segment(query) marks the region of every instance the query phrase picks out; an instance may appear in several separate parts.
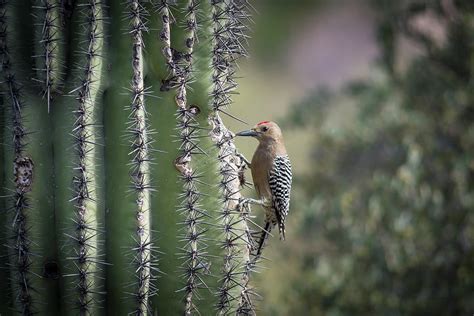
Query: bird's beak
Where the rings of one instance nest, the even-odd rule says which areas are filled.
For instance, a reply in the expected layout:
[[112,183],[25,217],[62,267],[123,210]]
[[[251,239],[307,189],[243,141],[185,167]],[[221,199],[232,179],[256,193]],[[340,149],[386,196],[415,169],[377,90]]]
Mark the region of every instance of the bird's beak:
[[248,136],[255,137],[257,136],[257,132],[253,130],[245,130],[247,131],[242,131],[235,134],[237,136]]

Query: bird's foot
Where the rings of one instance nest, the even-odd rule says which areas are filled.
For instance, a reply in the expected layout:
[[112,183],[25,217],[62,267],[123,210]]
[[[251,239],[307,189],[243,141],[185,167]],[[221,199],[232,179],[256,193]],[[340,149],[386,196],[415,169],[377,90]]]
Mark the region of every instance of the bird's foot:
[[246,208],[251,204],[256,205],[265,206],[265,204],[263,200],[259,200],[250,198],[240,198],[239,201],[238,205],[240,209],[245,208]]
[[245,164],[246,166],[250,168],[251,166],[251,162],[242,154],[238,152],[236,152],[235,155],[241,159]]

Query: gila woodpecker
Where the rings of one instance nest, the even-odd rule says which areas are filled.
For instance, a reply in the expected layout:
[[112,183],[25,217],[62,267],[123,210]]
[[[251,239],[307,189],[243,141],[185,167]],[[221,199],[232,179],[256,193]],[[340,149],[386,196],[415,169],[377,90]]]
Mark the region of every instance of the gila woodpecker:
[[256,192],[260,200],[254,202],[262,205],[265,210],[265,224],[259,242],[257,252],[257,258],[260,254],[263,246],[268,234],[273,227],[278,223],[280,239],[285,240],[285,220],[288,214],[289,208],[292,177],[291,164],[284,144],[281,130],[276,123],[269,121],[264,121],[259,123],[250,130],[237,133],[236,136],[248,136],[255,137],[259,142],[250,164],[253,181]]

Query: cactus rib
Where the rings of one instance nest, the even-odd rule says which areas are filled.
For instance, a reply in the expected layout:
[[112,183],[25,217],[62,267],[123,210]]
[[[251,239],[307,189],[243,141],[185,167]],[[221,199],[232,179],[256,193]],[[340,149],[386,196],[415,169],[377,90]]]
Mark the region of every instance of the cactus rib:
[[199,128],[199,124],[195,117],[200,111],[198,107],[188,104],[186,93],[193,71],[193,56],[194,44],[197,40],[196,1],[188,0],[183,13],[185,34],[184,39],[184,52],[172,62],[175,66],[174,73],[177,77],[178,86],[175,100],[178,107],[177,111],[178,127],[180,134],[180,151],[176,162],[176,166],[181,175],[181,179],[183,183],[181,209],[185,217],[184,223],[185,229],[184,239],[186,243],[184,247],[185,285],[183,289],[185,293],[185,307],[183,312],[187,315],[191,315],[193,311],[197,311],[197,307],[193,302],[193,298],[198,296],[197,290],[201,287],[207,287],[201,275],[208,268],[204,252],[201,248],[205,248],[203,241],[205,230],[199,227],[204,217],[208,216],[207,211],[201,208],[200,203],[201,194],[198,190],[196,183],[198,175],[191,164],[194,155],[203,153],[198,144],[199,139],[197,132]]
[[97,123],[95,119],[97,93],[101,83],[100,73],[102,61],[103,39],[103,20],[101,2],[97,0],[91,0],[83,5],[84,14],[86,22],[85,26],[87,30],[86,53],[85,65],[83,66],[80,86],[76,89],[77,93],[76,99],[78,103],[75,113],[75,120],[72,132],[77,162],[74,168],[73,185],[74,196],[70,201],[74,203],[75,213],[75,235],[71,237],[74,244],[74,253],[72,258],[76,272],[70,275],[74,280],[77,293],[73,296],[76,301],[76,305],[81,315],[91,314],[93,308],[97,302],[97,295],[99,291],[99,286],[96,281],[98,271],[101,260],[98,251],[98,232],[97,203],[95,196],[96,182],[95,164],[97,153],[96,147]]
[[[225,257],[223,267],[223,275],[218,293],[219,300],[217,306],[218,314],[228,314],[234,307],[237,314],[253,314],[253,306],[250,299],[248,286],[249,280],[249,274],[253,267],[250,255],[252,247],[252,239],[247,220],[250,210],[241,208],[239,202],[241,198],[239,177],[238,173],[242,164],[232,140],[233,135],[224,125],[219,113],[228,114],[224,109],[232,103],[231,94],[237,85],[234,79],[236,59],[246,54],[244,47],[239,40],[244,34],[241,19],[242,15],[235,9],[244,9],[232,1],[212,1],[213,45],[211,107],[213,111],[209,118],[212,128],[211,137],[217,146],[219,151],[218,156],[220,167],[222,197],[224,202],[221,216],[223,225]],[[237,287],[239,296],[231,294]]]
[[136,315],[147,315],[149,311],[148,299],[150,294],[151,266],[151,241],[150,218],[150,191],[149,166],[149,148],[150,142],[148,132],[147,114],[145,107],[145,95],[143,65],[143,43],[142,32],[146,31],[145,20],[146,13],[141,0],[130,0],[129,5],[131,24],[130,33],[132,37],[132,70],[133,72],[131,86],[132,94],[132,100],[130,108],[130,119],[128,129],[131,135],[131,170],[132,188],[136,195],[136,247],[132,250],[135,252],[134,259],[134,263],[136,266],[138,292],[134,293],[137,303]]
[[213,54],[213,58],[212,62],[213,70],[212,78],[213,82],[212,91],[212,106],[214,117],[211,116],[210,123],[214,125],[211,134],[219,150],[219,171],[221,178],[221,186],[222,196],[224,203],[222,210],[222,216],[224,239],[223,247],[225,251],[223,266],[223,277],[219,288],[217,308],[219,314],[229,314],[234,297],[231,292],[234,287],[239,285],[234,283],[234,271],[238,268],[234,262],[236,259],[236,254],[235,247],[233,243],[232,224],[233,221],[231,203],[233,194],[231,184],[232,179],[228,173],[226,160],[222,160],[231,153],[227,153],[222,140],[223,135],[220,128],[224,125],[218,115],[219,103],[228,96],[222,92],[225,83],[222,79],[223,74],[226,70],[225,62],[220,46],[224,41],[225,32],[221,21],[225,19],[223,5],[217,1],[212,1]]

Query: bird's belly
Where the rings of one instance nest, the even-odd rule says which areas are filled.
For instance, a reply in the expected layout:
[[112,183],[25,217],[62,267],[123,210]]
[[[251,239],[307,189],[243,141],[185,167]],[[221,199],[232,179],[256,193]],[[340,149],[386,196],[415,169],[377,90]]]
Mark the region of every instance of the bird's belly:
[[[251,168],[252,178],[258,197],[261,199],[271,199],[271,192],[268,181],[268,171],[264,168],[258,167],[256,167],[252,169]],[[255,166],[259,166],[259,164],[255,164]]]

